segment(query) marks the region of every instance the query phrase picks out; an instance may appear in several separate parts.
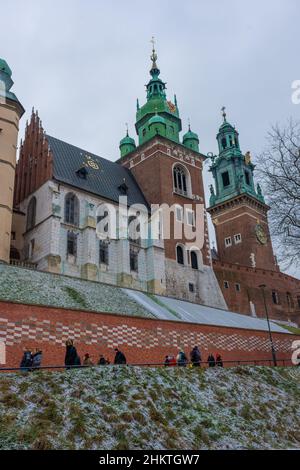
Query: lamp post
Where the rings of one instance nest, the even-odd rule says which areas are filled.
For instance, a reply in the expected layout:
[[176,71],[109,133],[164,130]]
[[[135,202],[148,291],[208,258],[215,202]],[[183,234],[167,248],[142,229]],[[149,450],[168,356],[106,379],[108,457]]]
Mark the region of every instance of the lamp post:
[[277,363],[275,350],[273,342],[272,334],[270,324],[267,306],[265,292],[266,285],[263,284],[258,286],[261,288],[263,296],[265,311],[267,320],[269,335],[271,347],[273,362],[274,366],[277,366]]

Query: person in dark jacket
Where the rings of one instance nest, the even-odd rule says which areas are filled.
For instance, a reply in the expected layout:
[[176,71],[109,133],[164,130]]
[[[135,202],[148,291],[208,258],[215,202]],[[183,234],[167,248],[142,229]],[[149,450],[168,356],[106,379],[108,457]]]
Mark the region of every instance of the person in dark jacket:
[[190,354],[190,356],[191,362],[193,366],[200,366],[201,364],[201,360],[202,360],[200,351],[198,347],[199,346],[195,346],[192,350]]
[[177,363],[177,365],[182,367],[186,367],[188,360],[185,353],[181,349],[178,354],[176,359]]
[[169,366],[170,360],[169,361],[169,356],[167,355],[166,354],[164,362],[164,366]]
[[115,365],[119,365],[126,364],[126,358],[124,354],[117,348],[115,348],[115,353],[116,351],[114,362]]
[[[66,343],[65,366],[71,366],[80,365],[80,358],[77,353],[77,351],[74,345],[72,340],[67,340]],[[71,367],[66,367],[69,368]]]
[[212,353],[209,354],[211,355],[209,355],[207,360],[209,368],[210,367],[214,367],[216,366],[216,362],[214,357]]
[[106,365],[107,363],[107,362],[104,356],[102,355],[100,355],[98,363],[98,365]]
[[35,352],[32,356],[32,368],[35,369],[39,368],[41,366],[42,358],[42,351],[40,349],[36,348]]
[[216,357],[216,366],[223,367],[223,362],[222,358],[220,354],[217,354]]
[[25,347],[22,359],[20,365],[21,370],[25,372],[30,370],[30,369],[32,365],[32,351]]

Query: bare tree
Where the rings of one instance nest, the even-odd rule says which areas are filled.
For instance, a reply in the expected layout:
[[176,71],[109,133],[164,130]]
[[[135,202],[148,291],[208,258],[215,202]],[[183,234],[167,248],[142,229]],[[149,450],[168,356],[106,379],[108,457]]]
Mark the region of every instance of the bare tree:
[[292,265],[300,266],[300,121],[296,121],[290,120],[285,128],[281,128],[277,125],[272,128],[268,135],[268,145],[266,150],[259,157],[259,171],[265,191],[266,201],[271,207],[269,214],[270,226],[272,237],[279,255],[279,259],[286,268]]

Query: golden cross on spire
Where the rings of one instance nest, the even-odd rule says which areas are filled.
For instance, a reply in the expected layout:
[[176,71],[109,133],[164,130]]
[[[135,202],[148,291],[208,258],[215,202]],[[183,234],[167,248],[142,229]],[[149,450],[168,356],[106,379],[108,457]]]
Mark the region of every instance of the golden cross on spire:
[[153,63],[153,67],[156,67],[157,53],[156,55],[155,46],[155,39],[153,35],[152,38],[150,42],[152,43],[152,52],[151,59]]

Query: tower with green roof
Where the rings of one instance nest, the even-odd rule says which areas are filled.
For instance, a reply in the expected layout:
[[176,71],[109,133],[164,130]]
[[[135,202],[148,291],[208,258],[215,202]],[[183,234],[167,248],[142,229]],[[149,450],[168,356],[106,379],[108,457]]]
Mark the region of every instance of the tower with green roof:
[[[151,77],[146,87],[146,103],[142,106],[137,102],[136,120],[135,127],[138,137],[138,146],[142,145],[157,135],[162,136],[176,143],[181,144],[194,151],[199,152],[199,140],[198,135],[191,131],[190,126],[188,131],[183,137],[182,144],[180,141],[180,133],[182,129],[182,125],[178,108],[176,94],[173,101],[168,100],[166,93],[166,83],[160,77],[160,71],[157,65],[157,54],[154,47],[154,39],[151,58],[152,64],[150,72]],[[120,152],[122,157],[135,150],[135,142],[128,134],[120,141]]]
[[215,228],[220,261],[238,264],[253,267],[260,267],[276,271],[277,268],[273,253],[268,224],[267,215],[269,208],[266,204],[259,183],[255,187],[254,176],[255,166],[252,162],[250,152],[242,153],[239,140],[239,133],[226,119],[225,108],[222,108],[223,114],[223,122],[220,127],[217,136],[219,152],[218,156],[211,156],[211,163],[210,170],[214,178],[215,188],[211,184],[210,191],[210,198],[208,211],[211,215]]
[[4,262],[8,263],[10,259],[12,216],[13,210],[13,192],[15,175],[18,128],[19,121],[24,112],[24,108],[11,90],[13,85],[12,72],[6,61],[0,58],[0,189],[0,250],[0,262]]

